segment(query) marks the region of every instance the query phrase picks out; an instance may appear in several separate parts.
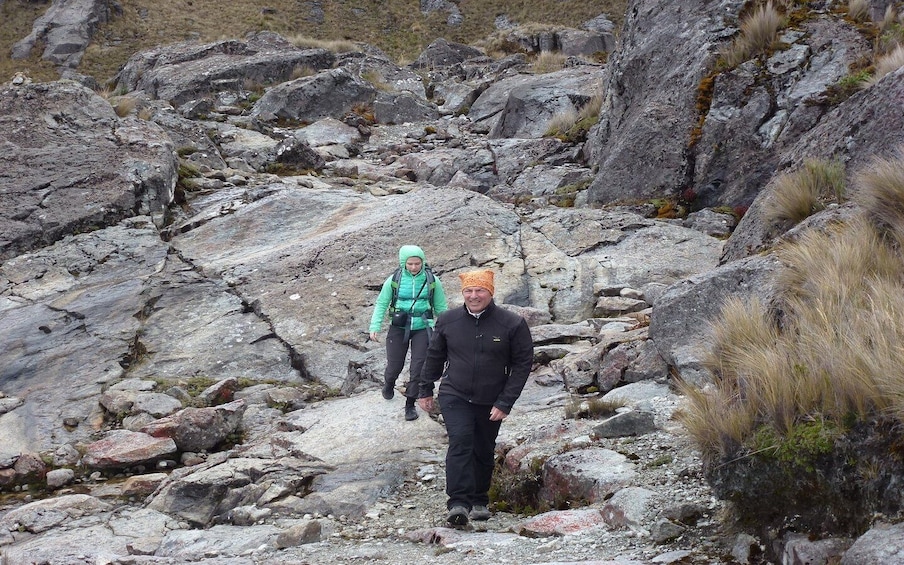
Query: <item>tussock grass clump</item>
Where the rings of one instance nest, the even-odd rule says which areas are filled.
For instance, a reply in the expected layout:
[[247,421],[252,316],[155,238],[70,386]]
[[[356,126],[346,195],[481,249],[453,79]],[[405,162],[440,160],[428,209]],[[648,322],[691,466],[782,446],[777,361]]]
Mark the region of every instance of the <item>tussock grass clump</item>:
[[859,189],[854,195],[855,201],[864,208],[871,222],[883,233],[890,233],[900,245],[904,244],[904,146],[898,148],[896,155],[892,158],[877,157],[870,164],[856,175],[855,181]]
[[870,3],[869,0],[848,0],[847,9],[848,17],[855,22],[866,22],[869,18]]
[[868,87],[876,84],[887,75],[899,69],[904,66],[904,45],[898,45],[890,53],[880,56],[876,61],[874,66],[875,72],[868,80],[864,81],[863,86]]
[[[900,472],[904,458],[886,446],[899,444],[904,409],[904,297],[904,151],[893,158],[876,160],[856,176],[853,192],[866,212],[845,223],[806,232],[775,251],[783,266],[776,280],[773,297],[768,304],[756,299],[728,298],[711,328],[712,347],[705,364],[715,379],[704,389],[681,384],[687,403],[678,416],[702,452],[708,473],[721,494],[741,504],[746,515],[763,514],[778,524],[794,515],[813,527],[836,527],[844,531],[861,531],[871,515],[893,494],[882,477]],[[871,484],[845,482],[848,476],[866,477],[876,456],[883,460]],[[770,512],[771,499],[788,503],[787,507]],[[870,430],[896,430],[892,436]],[[816,502],[804,495],[818,491]]]
[[740,34],[721,54],[722,63],[729,68],[733,68],[754,57],[768,52],[773,46],[777,40],[779,31],[784,24],[784,19],[770,1],[762,5],[741,21]]
[[361,73],[361,78],[374,86],[378,91],[389,92],[396,90],[390,84],[386,82],[382,76],[378,71],[371,69],[372,70],[367,70]]
[[842,202],[845,190],[844,168],[840,162],[813,159],[805,162],[802,168],[794,172],[785,174],[777,179],[771,197],[764,205],[765,220],[773,224],[787,224],[794,225],[825,208],[827,202]]
[[564,141],[576,143],[585,141],[588,131],[598,122],[603,100],[601,95],[595,95],[579,109],[570,108],[556,114],[551,118],[544,136],[549,137],[556,137]]
[[565,415],[566,419],[595,419],[606,418],[615,415],[618,409],[624,407],[626,403],[625,399],[617,398],[614,400],[605,400],[601,397],[587,398],[576,398],[569,401],[565,407]]
[[566,56],[560,52],[543,51],[535,59],[531,66],[531,71],[536,74],[544,74],[554,72],[563,69],[566,58]]
[[768,53],[778,40],[778,32],[784,24],[784,19],[770,2],[766,2],[741,21],[741,34],[726,48],[722,50],[721,57],[722,63],[729,68],[733,68],[759,55]]
[[[898,253],[886,245],[868,222],[859,222],[835,233],[811,232],[779,253],[786,266],[781,277],[783,324],[780,328],[765,305],[756,300],[729,299],[723,306],[720,319],[712,327],[714,345],[706,364],[716,376],[715,385],[706,391],[685,386],[689,409],[682,413],[682,420],[710,462],[765,448],[761,435],[765,427],[775,439],[770,447],[780,450],[783,439],[794,433],[798,425],[818,418],[843,431],[852,419],[864,420],[892,409],[904,413],[904,375],[891,368],[904,361],[904,349],[897,346],[904,337],[904,318],[894,319],[895,315],[904,315],[904,294],[901,282],[904,264]],[[898,394],[898,407],[891,403],[892,393]]]
[[297,47],[303,49],[322,49],[336,53],[345,53],[359,50],[354,42],[347,40],[326,40],[318,39],[303,35],[295,35],[288,38],[288,41]]
[[118,117],[123,118],[133,113],[137,107],[137,99],[130,97],[120,97],[113,104],[114,110]]

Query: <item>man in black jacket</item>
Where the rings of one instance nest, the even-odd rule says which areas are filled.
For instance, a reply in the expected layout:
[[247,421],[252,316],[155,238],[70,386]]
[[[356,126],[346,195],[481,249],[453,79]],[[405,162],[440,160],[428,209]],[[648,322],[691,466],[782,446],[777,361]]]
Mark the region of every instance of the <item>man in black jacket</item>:
[[528,325],[522,317],[497,306],[493,299],[493,271],[485,270],[460,274],[464,306],[446,311],[438,317],[422,371],[418,403],[422,409],[429,412],[434,408],[433,383],[442,377],[438,398],[449,441],[446,460],[447,523],[458,526],[466,525],[469,520],[486,520],[490,518],[488,492],[491,482],[494,463],[495,442],[502,422],[521,393],[531,370],[533,358],[533,342]]

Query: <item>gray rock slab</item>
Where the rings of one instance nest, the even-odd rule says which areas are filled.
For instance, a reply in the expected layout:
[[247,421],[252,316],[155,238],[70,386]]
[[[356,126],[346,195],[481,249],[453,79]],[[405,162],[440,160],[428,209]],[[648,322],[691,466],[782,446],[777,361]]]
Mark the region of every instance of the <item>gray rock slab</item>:
[[[445,430],[434,421],[424,415],[412,422],[404,421],[403,407],[404,399],[398,396],[392,401],[387,401],[375,390],[345,399],[337,399],[311,405],[307,408],[286,414],[286,420],[294,426],[299,426],[306,431],[298,437],[295,445],[299,449],[332,465],[354,464],[360,462],[363,456],[377,460],[392,454],[402,458],[408,457],[419,450],[434,448],[443,444]],[[406,440],[402,446],[398,440],[399,434],[405,434]]]
[[204,557],[209,557],[211,552],[222,553],[229,555],[237,555],[262,547],[275,547],[275,541],[281,530],[273,525],[234,526],[218,525],[206,530],[177,530],[168,532],[163,538],[159,547],[155,554],[160,557],[176,557],[184,559],[198,560]]
[[430,264],[437,268],[450,301],[460,300],[456,272],[481,264],[497,268],[497,300],[504,302],[508,296],[524,297],[523,261],[518,250],[520,233],[518,216],[510,209],[472,192],[422,186],[408,194],[378,197],[345,189],[298,189],[281,185],[264,198],[245,204],[237,204],[234,210],[173,238],[171,242],[184,258],[211,277],[219,278],[270,323],[273,331],[289,348],[293,366],[304,376],[343,391],[353,390],[360,380],[360,367],[379,367],[383,346],[366,341],[367,330],[377,290],[397,263],[398,240],[420,240],[427,228],[434,243],[422,242]]

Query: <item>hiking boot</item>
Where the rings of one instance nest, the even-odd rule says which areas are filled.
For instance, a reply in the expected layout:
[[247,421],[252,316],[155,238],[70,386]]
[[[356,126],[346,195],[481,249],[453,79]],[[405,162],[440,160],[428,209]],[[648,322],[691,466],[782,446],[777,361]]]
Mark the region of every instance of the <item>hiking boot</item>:
[[405,406],[405,420],[408,421],[416,420],[419,416],[415,406]]
[[465,507],[459,506],[455,506],[450,509],[446,519],[447,523],[454,526],[462,526],[467,525],[469,519],[468,516],[468,511]]
[[389,400],[394,397],[394,383],[386,381],[383,386],[382,391],[382,395],[384,399]]
[[469,514],[470,519],[476,521],[486,521],[491,517],[491,513],[487,507],[480,505],[475,505],[472,509]]

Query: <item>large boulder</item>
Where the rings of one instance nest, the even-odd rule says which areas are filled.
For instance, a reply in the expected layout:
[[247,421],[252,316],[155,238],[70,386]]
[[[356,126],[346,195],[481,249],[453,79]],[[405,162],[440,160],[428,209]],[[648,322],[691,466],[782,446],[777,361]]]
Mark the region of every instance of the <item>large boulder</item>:
[[376,88],[370,83],[342,68],[322,72],[312,76],[301,78],[272,87],[257,101],[252,109],[251,114],[262,119],[272,119],[276,118],[306,122],[312,122],[329,117],[339,119],[356,107],[370,107],[376,97]]
[[238,92],[287,80],[300,68],[308,67],[316,70],[328,68],[335,62],[335,55],[323,49],[299,49],[275,33],[261,32],[248,37],[247,41],[227,40],[209,44],[185,43],[161,47],[137,53],[131,57],[116,78],[117,88],[128,92],[140,90],[153,98],[169,101],[173,106],[179,106],[189,101],[222,91]]
[[490,138],[541,138],[547,130],[549,123],[554,116],[578,109],[589,102],[594,95],[600,95],[600,71],[596,66],[584,65],[541,75],[523,74],[500,80],[484,91],[473,103],[468,114],[472,121],[486,124],[490,129]]
[[686,149],[696,120],[695,106],[698,84],[707,73],[711,55],[726,38],[729,18],[736,16],[744,2],[738,0],[715,4],[699,0],[678,3],[667,0],[636,0],[627,11],[619,46],[609,59],[605,100],[598,127],[592,131],[587,145],[588,161],[599,166],[599,173],[590,188],[592,202],[604,203],[622,199],[645,198],[670,194],[685,183],[690,166]]
[[[684,195],[698,206],[718,206],[747,207],[773,175],[780,162],[789,161],[784,152],[825,117],[826,106],[821,99],[825,91],[849,73],[850,66],[870,52],[869,42],[848,22],[821,16],[802,25],[803,30],[789,30],[781,37],[789,46],[773,54],[763,65],[750,61],[715,77],[711,101],[700,131],[700,139],[694,146],[694,175],[692,192]],[[889,134],[866,135],[866,138],[888,138]],[[813,143],[807,143],[808,153],[815,148]]]

